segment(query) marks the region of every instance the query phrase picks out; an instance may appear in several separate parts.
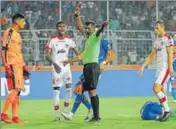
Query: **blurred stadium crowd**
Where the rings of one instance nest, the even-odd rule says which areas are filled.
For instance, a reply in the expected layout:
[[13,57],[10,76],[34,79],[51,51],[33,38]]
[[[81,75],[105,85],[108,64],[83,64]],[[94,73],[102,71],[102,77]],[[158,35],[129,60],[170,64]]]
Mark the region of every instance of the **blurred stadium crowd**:
[[[109,27],[104,34],[106,38],[110,39],[113,49],[116,51],[118,59],[114,64],[133,64],[140,63],[150,51],[152,46],[152,42],[153,36],[151,32],[156,19],[162,19],[166,21],[166,30],[171,31],[176,42],[176,1],[158,1],[158,3],[154,2],[140,1],[94,1],[96,2],[90,1],[86,2],[81,2],[81,16],[83,21],[88,20],[94,20],[97,24],[101,24],[104,20],[109,19]],[[27,18],[27,24],[25,30],[29,30],[22,33],[24,44],[24,50],[26,59],[29,64],[39,62],[40,65],[49,65],[45,62],[44,51],[44,46],[46,42],[48,37],[55,33],[55,23],[61,19],[65,21],[68,25],[69,30],[68,34],[76,40],[79,49],[82,50],[83,48],[82,42],[85,40],[77,33],[74,19],[73,15],[73,11],[77,1],[46,1],[1,1],[1,28],[5,29],[9,26],[11,22],[11,18],[14,13],[20,13],[24,14]]]

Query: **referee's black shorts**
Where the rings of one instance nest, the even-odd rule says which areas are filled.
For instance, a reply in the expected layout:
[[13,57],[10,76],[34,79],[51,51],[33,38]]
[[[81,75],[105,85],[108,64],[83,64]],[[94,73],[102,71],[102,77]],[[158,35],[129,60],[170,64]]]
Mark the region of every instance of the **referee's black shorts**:
[[83,85],[84,89],[83,87],[84,91],[87,91],[92,90],[97,88],[98,81],[99,79],[100,71],[100,67],[98,63],[89,63],[84,65],[83,73],[85,80],[85,81]]

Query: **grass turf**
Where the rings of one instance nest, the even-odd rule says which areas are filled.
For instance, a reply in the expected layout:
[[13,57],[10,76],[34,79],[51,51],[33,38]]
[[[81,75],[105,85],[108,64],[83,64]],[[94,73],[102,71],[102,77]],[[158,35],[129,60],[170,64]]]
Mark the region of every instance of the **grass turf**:
[[[61,116],[61,121],[57,122],[53,122],[54,116],[53,105],[52,100],[25,100],[21,101],[20,110],[20,118],[29,122],[25,124],[13,125],[15,124],[6,124],[2,122],[1,123],[1,129],[176,129],[176,118],[174,121],[173,119],[163,123],[156,121],[144,121],[140,119],[140,115],[139,112],[141,107],[146,101],[151,100],[157,101],[158,100],[154,97],[124,97],[122,98],[101,98],[100,103],[100,109],[101,117],[102,119],[100,123],[93,124],[84,122],[84,118],[87,112],[86,108],[82,105],[80,107],[77,112],[72,121],[65,121]],[[169,97],[170,101],[169,103],[170,107],[176,108],[176,104],[172,102],[171,97],[170,99]],[[4,101],[1,101],[1,105],[3,105]],[[61,104],[61,109],[63,105],[64,104]],[[71,108],[72,104],[70,107]]]

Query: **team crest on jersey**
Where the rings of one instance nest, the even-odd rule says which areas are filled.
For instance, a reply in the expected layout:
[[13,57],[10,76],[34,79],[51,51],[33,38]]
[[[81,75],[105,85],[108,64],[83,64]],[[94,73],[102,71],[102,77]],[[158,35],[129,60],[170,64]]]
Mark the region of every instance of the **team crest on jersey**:
[[68,48],[69,46],[69,44],[65,44],[65,47]]
[[163,50],[161,49],[163,48],[159,48],[155,50],[160,51]]

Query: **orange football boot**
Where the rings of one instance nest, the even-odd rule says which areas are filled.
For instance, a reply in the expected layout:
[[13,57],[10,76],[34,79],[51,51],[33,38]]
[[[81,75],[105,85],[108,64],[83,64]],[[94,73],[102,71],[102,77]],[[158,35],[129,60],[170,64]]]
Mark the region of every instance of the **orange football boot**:
[[12,122],[11,118],[10,120],[7,114],[1,113],[1,121],[3,121],[3,122],[11,124]]
[[25,122],[21,120],[17,117],[13,117],[12,120],[13,123],[18,124],[24,123]]

